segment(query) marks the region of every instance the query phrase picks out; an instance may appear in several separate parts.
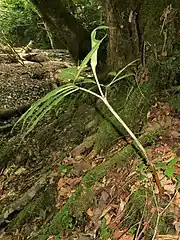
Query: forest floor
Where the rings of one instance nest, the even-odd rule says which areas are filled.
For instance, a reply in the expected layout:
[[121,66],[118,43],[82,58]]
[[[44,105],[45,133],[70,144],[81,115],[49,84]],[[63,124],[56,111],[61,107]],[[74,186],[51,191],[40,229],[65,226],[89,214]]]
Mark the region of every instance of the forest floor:
[[[179,110],[173,108],[169,102],[160,101],[151,107],[148,113],[148,122],[146,128],[142,131],[150,131],[157,127],[163,126],[163,131],[152,144],[145,145],[148,156],[155,167],[162,186],[164,190],[163,195],[159,192],[150,169],[138,156],[132,156],[127,165],[112,167],[107,172],[100,180],[94,183],[90,193],[82,183],[83,179],[89,172],[113,157],[116,153],[132,142],[129,137],[125,140],[120,136],[109,149],[98,153],[94,152],[92,140],[86,142],[86,135],[79,137],[81,133],[76,130],[74,138],[80,138],[76,144],[67,141],[63,152],[58,147],[61,138],[71,138],[70,130],[75,128],[69,125],[59,130],[55,122],[51,123],[50,119],[42,123],[42,128],[47,129],[55,124],[55,133],[49,143],[45,144],[49,135],[37,137],[36,135],[31,135],[31,146],[26,146],[26,150],[17,150],[9,157],[7,164],[1,166],[0,179],[0,240],[16,240],[30,239],[40,230],[41,226],[52,219],[52,215],[63,208],[81,183],[84,199],[75,206],[73,222],[65,224],[65,229],[61,233],[61,240],[74,239],[84,240],[103,239],[111,240],[116,239],[126,240],[141,239],[148,239],[146,233],[151,234],[151,239],[162,240],[179,239],[180,227],[180,182],[180,131],[180,121],[178,117]],[[44,51],[39,62],[35,61],[24,62],[24,67],[20,62],[14,63],[7,59],[0,61],[0,154],[6,144],[13,142],[16,134],[10,132],[12,126],[20,114],[19,106],[28,106],[54,88],[59,84],[56,75],[59,69],[63,69],[74,65],[66,51],[57,52],[49,51]],[[94,123],[89,117],[84,129],[92,128]],[[49,235],[49,240],[59,239],[56,234]],[[12,116],[3,113],[11,110]],[[45,192],[47,202],[41,197]],[[93,204],[86,205],[90,198]],[[38,143],[34,140],[38,137]]]

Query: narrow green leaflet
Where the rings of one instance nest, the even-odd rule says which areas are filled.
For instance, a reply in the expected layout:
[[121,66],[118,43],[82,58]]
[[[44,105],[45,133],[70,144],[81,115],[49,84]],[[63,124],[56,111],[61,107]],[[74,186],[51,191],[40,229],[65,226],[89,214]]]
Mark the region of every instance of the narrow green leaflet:
[[62,92],[67,90],[74,89],[74,86],[76,85],[71,84],[67,84],[64,86],[62,86],[53,90],[49,93],[33,104],[20,118],[15,124],[13,128],[14,129],[17,124],[22,121],[23,121],[22,130],[24,129],[24,126],[27,121],[27,119],[33,115],[39,108],[42,105],[46,102],[51,99],[54,100],[52,99],[56,98],[57,94],[61,93]]
[[30,121],[27,126],[26,128],[30,127],[30,126],[37,117],[50,105],[52,105],[53,108],[55,100],[61,97],[66,96],[64,95],[73,89],[73,86],[72,88],[64,90],[65,91],[61,92],[52,98],[48,99],[42,106],[37,109],[37,111],[35,111],[30,119]]
[[171,167],[178,162],[178,158],[173,158],[170,162],[169,161],[167,165],[170,167]]
[[130,74],[126,74],[116,79],[115,80],[110,82],[107,86],[108,87],[109,87],[118,81],[119,81],[126,78],[131,76],[135,76],[135,74],[131,73]]
[[[94,67],[95,61],[94,63],[95,59],[97,63],[97,51],[101,43],[105,38],[107,35],[104,36],[101,40],[97,40],[95,39],[96,33],[97,30],[102,29],[106,29],[109,27],[105,26],[101,26],[99,27],[98,27],[92,31],[91,36],[91,40],[92,48],[90,52],[88,54],[84,59],[79,67],[78,72],[76,76],[75,80],[77,80],[81,72],[86,68],[87,64],[91,59],[92,62]],[[93,61],[92,59],[93,57]]]
[[52,107],[56,105],[65,97],[79,90],[80,89],[76,88],[72,90],[65,94],[61,97],[58,98],[51,104],[46,108],[45,108],[43,112],[41,112],[41,114],[33,121],[32,125],[28,128],[23,137],[24,137],[32,131],[37,123],[44,117],[47,112],[51,110]]
[[112,81],[114,82],[121,73],[130,66],[137,62],[138,61],[140,60],[138,59],[137,59],[133,61],[128,64],[123,68],[119,70],[119,71],[116,75]]
[[156,169],[166,169],[167,165],[167,163],[165,162],[160,162],[155,164]]
[[97,55],[98,49],[103,40],[106,38],[107,34],[100,40],[97,40],[96,38],[96,34],[97,30],[104,29],[108,29],[108,27],[106,26],[101,26],[99,27],[98,27],[92,31],[91,35],[91,39],[92,49],[96,48],[95,49],[95,50],[92,55],[91,58],[91,63],[92,69],[95,69],[97,65]]

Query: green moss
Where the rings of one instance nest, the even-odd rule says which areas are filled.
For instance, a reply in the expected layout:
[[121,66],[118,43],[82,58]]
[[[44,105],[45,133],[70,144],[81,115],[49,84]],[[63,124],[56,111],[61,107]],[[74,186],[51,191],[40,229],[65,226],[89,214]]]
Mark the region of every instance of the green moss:
[[145,203],[146,205],[146,196],[149,195],[150,197],[150,193],[148,193],[146,189],[140,188],[133,193],[126,207],[125,213],[126,219],[124,222],[124,226],[129,227],[139,222],[143,214]]
[[39,217],[46,218],[46,214],[51,210],[52,212],[52,206],[56,205],[55,204],[54,193],[53,195],[54,190],[53,189],[49,189],[42,193],[39,193],[39,196],[28,204],[17,216],[10,224],[8,228],[12,230],[16,229],[15,230],[19,228],[24,224],[29,222],[35,218],[35,217]]
[[[125,217],[124,226],[127,227],[133,226],[135,223],[139,223],[140,221],[145,222],[150,221],[149,226],[146,230],[145,235],[145,239],[150,240],[151,240],[154,233],[157,222],[157,213],[156,211],[152,217],[151,209],[156,209],[156,204],[154,200],[152,191],[150,189],[144,188],[140,187],[142,188],[137,189],[132,195],[127,205],[126,204]],[[173,225],[174,218],[173,214],[169,214],[167,215],[165,214],[161,216],[158,226],[158,233],[161,234],[175,234],[175,231]],[[167,204],[163,202],[163,207]],[[147,205],[147,198],[148,200],[148,207],[146,207]]]
[[14,159],[15,154],[16,154],[18,149],[18,145],[20,141],[18,137],[10,139],[7,143],[2,146],[1,145],[0,154],[0,165],[2,168],[6,166],[8,162],[12,159]]
[[[138,17],[140,25],[139,27],[141,32],[142,32],[144,41],[148,42],[152,45],[151,46],[155,48],[157,52],[161,51],[164,41],[164,35],[160,33],[163,23],[163,18],[161,21],[161,17],[164,11],[171,3],[172,5],[172,1],[168,0],[161,0],[157,2],[158,1],[150,0],[146,0],[142,2],[141,9],[140,13]],[[166,44],[166,48],[170,46],[167,46],[172,44],[172,38],[171,34],[174,27],[174,23],[173,21],[165,25],[164,28],[165,29],[170,27],[172,29],[168,29],[168,39],[166,43]],[[174,0],[173,3],[172,7],[175,9],[179,9],[180,5],[180,4],[179,0]]]
[[158,228],[160,234],[176,234],[176,232],[174,228],[173,223],[175,219],[174,220],[174,215],[172,214],[164,214],[160,220],[160,222]]
[[169,98],[169,101],[173,108],[179,111],[180,111],[180,94],[176,94],[172,96]]
[[108,229],[108,227],[106,225],[106,221],[104,218],[101,223],[100,230],[100,236],[102,240],[106,240],[110,238],[112,234],[112,230]]

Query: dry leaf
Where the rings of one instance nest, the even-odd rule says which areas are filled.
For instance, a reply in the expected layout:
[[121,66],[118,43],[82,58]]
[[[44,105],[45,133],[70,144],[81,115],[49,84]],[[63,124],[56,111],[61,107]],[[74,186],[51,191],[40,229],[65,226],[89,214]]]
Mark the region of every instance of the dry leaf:
[[111,216],[108,212],[105,216],[106,222],[106,226],[110,224],[112,218],[112,214]]
[[156,239],[157,240],[179,240],[179,236],[177,235],[158,235]]
[[65,182],[65,179],[64,178],[60,178],[60,181],[59,179],[57,186],[57,188],[59,191],[64,184]]
[[100,217],[99,218],[99,219],[103,217],[112,209],[111,205],[110,205],[106,207],[103,211]]
[[93,217],[94,214],[93,213],[92,209],[90,207],[87,211],[88,216]]
[[173,184],[172,180],[167,178],[168,177],[165,177],[160,181],[162,186],[164,189],[166,193],[170,194],[174,194],[175,193],[176,185],[177,184]]
[[102,191],[101,195],[101,199],[106,203],[108,198],[109,198],[109,194],[105,191]]
[[113,234],[114,239],[119,239],[121,237],[122,233],[123,232],[119,230],[115,230],[115,232]]
[[[134,238],[134,236],[129,234],[125,234],[119,239],[122,240],[133,240]],[[143,238],[141,239],[143,240]]]
[[113,230],[117,227],[117,223],[115,222],[111,222],[113,223],[110,223],[108,227],[112,230]]
[[173,203],[179,207],[180,207],[180,192],[177,192],[177,193],[173,201]]
[[47,240],[55,240],[55,237],[54,236],[50,236]]
[[179,235],[180,231],[180,222],[179,221],[175,221],[173,224],[178,235]]

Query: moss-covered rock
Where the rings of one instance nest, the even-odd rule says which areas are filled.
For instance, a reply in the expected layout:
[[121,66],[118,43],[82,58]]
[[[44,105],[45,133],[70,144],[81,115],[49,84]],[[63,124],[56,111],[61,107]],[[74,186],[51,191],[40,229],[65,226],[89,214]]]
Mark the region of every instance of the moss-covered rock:
[[[48,188],[48,189],[44,191],[38,192],[37,197],[36,197],[24,207],[22,211],[18,214],[16,218],[14,218],[8,227],[8,230],[15,230],[21,228],[23,224],[30,223],[30,221],[33,225],[33,219],[38,217],[44,219],[48,216],[47,215],[52,213],[55,209],[54,210],[55,202],[55,193],[53,189],[54,188]],[[25,234],[28,236],[28,233]]]

